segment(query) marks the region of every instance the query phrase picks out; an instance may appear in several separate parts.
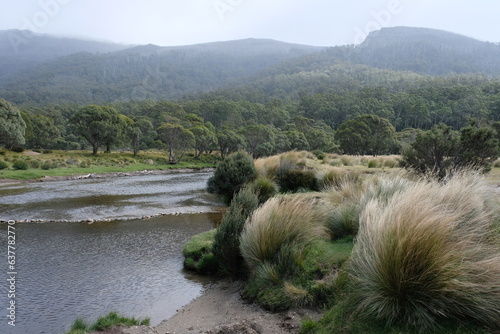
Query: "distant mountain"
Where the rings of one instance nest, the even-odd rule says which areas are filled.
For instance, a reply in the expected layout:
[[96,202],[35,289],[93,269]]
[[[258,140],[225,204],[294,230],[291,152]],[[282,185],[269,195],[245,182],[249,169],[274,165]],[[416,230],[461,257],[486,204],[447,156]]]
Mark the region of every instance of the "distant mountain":
[[131,47],[124,45],[71,38],[65,38],[42,34],[38,34],[25,30],[7,30],[5,31],[0,31],[0,78],[15,74],[19,71],[56,58],[80,52],[101,53],[106,53],[120,50]]
[[176,99],[214,92],[221,95],[262,101],[271,98],[296,99],[305,94],[329,91],[350,91],[369,86],[383,86],[395,88],[414,87],[431,76],[454,75],[485,76],[500,79],[500,46],[444,31],[421,28],[396,27],[383,29],[370,34],[362,44],[327,48],[308,46],[263,39],[250,39],[185,46],[167,47],[148,45],[128,47],[113,44],[57,38],[45,35],[33,35],[30,42],[19,46],[19,55],[13,55],[8,32],[0,32],[0,97],[18,104],[40,105],[54,103],[69,103],[82,104],[126,101]]
[[438,30],[422,28],[395,27],[397,28],[385,28],[371,33],[357,49],[357,56],[355,62],[381,68],[412,71],[423,74],[437,75],[478,73],[495,76],[500,76],[500,45],[476,40],[475,39],[452,33]]
[[93,53],[88,50],[44,61],[11,75],[0,76],[0,96],[15,103],[22,104],[74,103],[79,104],[151,99],[151,100],[181,98],[187,94],[208,92],[223,87],[243,83],[246,78],[287,60],[316,52],[324,48],[307,46],[262,39],[247,39],[235,41],[208,43],[189,46],[163,47],[152,45],[139,46],[108,53]]

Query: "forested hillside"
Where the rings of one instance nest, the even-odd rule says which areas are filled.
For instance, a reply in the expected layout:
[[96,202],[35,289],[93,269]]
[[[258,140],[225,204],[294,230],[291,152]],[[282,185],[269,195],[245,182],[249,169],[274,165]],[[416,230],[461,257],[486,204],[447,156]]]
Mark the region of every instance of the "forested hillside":
[[53,103],[69,103],[82,104],[127,101],[156,100],[181,98],[188,94],[208,92],[223,87],[241,84],[250,76],[292,58],[320,50],[321,48],[284,43],[270,40],[249,39],[237,41],[222,42],[180,47],[161,47],[153,45],[139,46],[116,52],[103,54],[84,52],[68,55],[47,61],[16,74],[0,78],[0,96],[18,104],[41,105]]
[[[483,42],[455,34],[431,29],[397,27],[384,29],[371,33],[361,45],[342,46],[323,48],[285,43],[271,40],[253,39],[173,47],[163,47],[152,45],[137,46],[113,52],[106,52],[123,46],[72,40],[61,40],[48,36],[36,36],[19,46],[22,51],[16,58],[12,54],[7,31],[0,35],[0,92],[0,96],[19,105],[73,104],[110,103],[132,101],[198,98],[204,94],[215,95],[234,100],[246,100],[265,103],[275,99],[297,101],[307,94],[354,92],[367,87],[384,87],[390,91],[406,91],[434,85],[448,85],[454,81],[468,85],[500,77],[500,45]],[[437,77],[447,76],[446,80]]]
[[36,65],[64,56],[80,52],[101,53],[111,52],[120,50],[131,47],[124,45],[94,41],[71,38],[65,38],[48,35],[38,34],[25,30],[8,30],[4,31],[0,31],[0,78],[3,82],[7,77],[15,75]]

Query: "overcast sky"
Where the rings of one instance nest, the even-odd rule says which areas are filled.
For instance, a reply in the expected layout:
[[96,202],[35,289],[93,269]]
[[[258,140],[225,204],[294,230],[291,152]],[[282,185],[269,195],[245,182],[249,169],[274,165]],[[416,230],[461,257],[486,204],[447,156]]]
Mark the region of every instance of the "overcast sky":
[[500,1],[494,0],[285,0],[89,0],[0,0],[0,30],[13,29],[28,29],[36,32],[75,37],[84,37],[127,44],[155,44],[163,46],[183,45],[248,38],[268,38],[288,42],[321,46],[328,46],[360,43],[369,31],[382,27],[401,26],[424,27],[447,30],[485,41],[500,42]]

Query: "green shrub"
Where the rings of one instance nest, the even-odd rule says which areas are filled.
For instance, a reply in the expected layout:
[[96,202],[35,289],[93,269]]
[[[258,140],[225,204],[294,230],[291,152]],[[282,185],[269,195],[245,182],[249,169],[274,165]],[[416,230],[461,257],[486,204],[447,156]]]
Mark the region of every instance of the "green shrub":
[[492,228],[498,220],[497,203],[490,189],[474,175],[466,177],[461,175],[443,183],[423,181],[404,186],[399,185],[383,187],[391,191],[381,191],[366,202],[360,217],[360,228],[348,268],[351,279],[353,303],[355,307],[355,316],[363,319],[378,320],[388,326],[399,325],[417,328],[423,331],[435,329],[446,320],[477,322],[496,330],[500,329],[500,267],[499,246],[492,241]]
[[28,163],[26,161],[22,160],[17,160],[13,163],[12,167],[16,170],[27,170],[29,167]]
[[1,161],[0,159],[0,170],[2,170],[8,168],[8,164],[4,161]]
[[24,147],[20,146],[15,146],[11,148],[11,151],[18,153],[20,153],[24,151],[25,150]]
[[244,227],[246,219],[256,209],[259,204],[259,199],[257,194],[251,188],[247,187],[240,190],[233,199],[228,210],[224,215],[215,235],[213,248],[213,252],[220,264],[221,269],[232,276],[239,276],[244,273],[245,268],[242,256],[240,250],[240,236]]
[[254,164],[253,158],[248,154],[244,152],[237,152],[226,157],[217,167],[213,175],[209,180],[207,186],[208,192],[215,193],[222,195],[228,204],[232,200],[233,196],[243,187],[243,185],[255,179],[257,174]]
[[294,163],[288,159],[282,159],[282,160],[276,170],[276,178],[281,192],[293,192],[297,191],[301,189],[312,190],[317,190],[318,186],[316,178],[316,173],[312,170],[305,167],[299,166],[297,162]]

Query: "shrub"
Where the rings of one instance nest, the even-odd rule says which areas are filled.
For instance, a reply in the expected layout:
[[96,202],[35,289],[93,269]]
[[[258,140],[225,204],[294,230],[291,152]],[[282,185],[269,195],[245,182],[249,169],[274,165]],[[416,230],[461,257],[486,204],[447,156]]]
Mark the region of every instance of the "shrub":
[[498,245],[491,237],[493,225],[498,219],[497,204],[491,194],[491,190],[474,175],[466,177],[461,175],[448,180],[444,183],[432,182],[420,182],[404,186],[384,187],[389,190],[400,189],[395,191],[380,192],[366,203],[360,218],[360,228],[348,268],[351,279],[356,315],[364,319],[379,320],[388,325],[397,324],[417,328],[424,331],[436,328],[443,319],[471,320],[496,329],[500,328],[500,261]]
[[246,219],[256,209],[259,204],[259,199],[257,194],[250,188],[243,188],[235,196],[228,210],[223,217],[220,225],[217,229],[214,240],[213,252],[220,264],[221,269],[232,276],[239,276],[243,273],[245,268],[240,250],[240,236],[244,227]]
[[1,161],[0,159],[0,170],[2,170],[8,168],[8,164],[4,161]]
[[301,167],[297,164],[295,164],[291,161],[287,159],[283,159],[280,164],[276,170],[276,176],[280,191],[285,192],[292,192],[297,191],[301,189],[312,190],[317,190],[318,188],[316,177],[316,173],[312,170],[305,167]]
[[18,153],[20,153],[24,151],[25,150],[24,147],[20,146],[15,146],[11,148],[11,151]]
[[229,204],[234,195],[236,193],[241,189],[243,185],[255,179],[256,175],[256,171],[252,157],[248,154],[244,152],[238,152],[230,155],[223,160],[217,167],[213,175],[209,180],[207,186],[208,191],[222,195]]
[[17,160],[13,163],[12,167],[16,170],[26,170],[30,167],[29,166],[24,160]]

